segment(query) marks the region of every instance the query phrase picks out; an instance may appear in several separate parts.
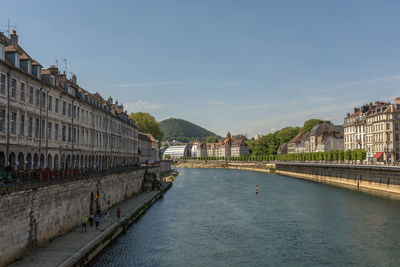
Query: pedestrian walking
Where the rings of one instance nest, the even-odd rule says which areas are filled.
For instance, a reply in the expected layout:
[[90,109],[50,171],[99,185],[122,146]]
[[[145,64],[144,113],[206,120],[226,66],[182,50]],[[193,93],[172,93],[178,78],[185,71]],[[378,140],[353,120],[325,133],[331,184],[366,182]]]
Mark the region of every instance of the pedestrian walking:
[[100,218],[98,214],[97,214],[95,218],[95,223],[96,231],[98,229],[100,221]]
[[86,231],[87,217],[86,219],[85,215],[82,220],[82,228],[81,232],[85,231],[86,233]]
[[118,208],[117,213],[118,220],[119,222],[120,218],[121,213],[120,208]]
[[89,217],[89,225],[92,226],[93,226],[94,216],[92,212]]
[[108,221],[108,210],[105,210],[104,214],[105,216],[105,221]]

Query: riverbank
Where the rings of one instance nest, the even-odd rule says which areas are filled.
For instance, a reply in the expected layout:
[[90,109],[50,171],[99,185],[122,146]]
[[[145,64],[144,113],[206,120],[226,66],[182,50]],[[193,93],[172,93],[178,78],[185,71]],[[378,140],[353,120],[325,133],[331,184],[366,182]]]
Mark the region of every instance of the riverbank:
[[262,162],[245,162],[223,161],[208,161],[182,160],[175,163],[174,167],[185,168],[216,168],[229,169],[248,170],[262,172],[267,173],[274,172],[275,165],[270,163]]
[[[99,230],[95,230],[94,227],[87,226],[87,231],[82,233],[81,227],[77,227],[60,237],[54,240],[43,247],[33,250],[27,253],[21,258],[10,266],[82,266],[87,264],[107,246],[111,242],[127,229],[135,221],[156,201],[173,185],[169,182],[164,182],[160,191],[151,191],[147,193],[140,193],[120,203],[109,210],[109,218],[101,218]],[[119,207],[121,211],[121,219],[118,221],[116,213]]]

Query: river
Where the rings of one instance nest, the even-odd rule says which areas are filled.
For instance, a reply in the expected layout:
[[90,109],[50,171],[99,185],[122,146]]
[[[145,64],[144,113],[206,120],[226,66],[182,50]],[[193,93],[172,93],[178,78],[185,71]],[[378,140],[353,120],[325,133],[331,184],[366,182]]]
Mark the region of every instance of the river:
[[[342,266],[346,265],[365,266],[400,266],[400,202],[380,198],[357,192],[279,175],[237,170],[219,169],[182,169],[172,188],[146,212],[144,216],[102,253],[93,264],[97,266],[321,266]],[[259,187],[259,194],[254,194],[257,183]]]

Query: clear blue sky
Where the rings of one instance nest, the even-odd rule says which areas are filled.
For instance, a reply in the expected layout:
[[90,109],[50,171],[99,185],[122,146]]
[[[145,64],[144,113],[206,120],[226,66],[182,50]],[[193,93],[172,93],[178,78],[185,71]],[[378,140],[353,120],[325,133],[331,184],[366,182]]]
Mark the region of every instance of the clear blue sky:
[[21,45],[44,66],[48,66],[58,59],[67,58],[69,71],[76,73],[80,85],[91,92],[99,92],[106,98],[111,95],[125,105],[130,112],[143,111],[151,113],[158,120],[174,117],[188,120],[224,136],[229,129],[232,133],[247,133],[251,136],[257,133],[266,133],[282,127],[302,125],[307,118],[330,118],[336,123],[342,123],[346,113],[351,111],[355,105],[377,100],[391,100],[400,95],[400,1],[221,1],[189,1],[30,1],[13,0],[2,2],[0,10],[0,24],[6,24],[8,16],[17,27]]

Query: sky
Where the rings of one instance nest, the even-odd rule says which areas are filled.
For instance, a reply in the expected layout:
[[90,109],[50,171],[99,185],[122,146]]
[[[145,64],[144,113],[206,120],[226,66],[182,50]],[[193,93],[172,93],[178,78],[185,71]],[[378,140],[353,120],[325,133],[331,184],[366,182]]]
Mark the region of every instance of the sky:
[[338,1],[307,1],[206,0],[88,1],[0,0],[0,24],[7,24],[8,17],[16,27],[20,45],[46,68],[59,59],[60,71],[66,70],[62,59],[67,59],[67,71],[76,74],[79,85],[91,92],[98,92],[105,98],[112,96],[130,112],[150,112],[159,122],[170,117],[185,119],[223,136],[229,131],[234,134],[243,133],[250,137],[260,133],[265,134],[287,126],[302,126],[305,120],[312,118],[330,119],[337,124],[342,124],[345,116],[356,106],[379,100],[394,101],[395,97],[400,96],[400,15],[400,1],[358,1],[352,0]]

